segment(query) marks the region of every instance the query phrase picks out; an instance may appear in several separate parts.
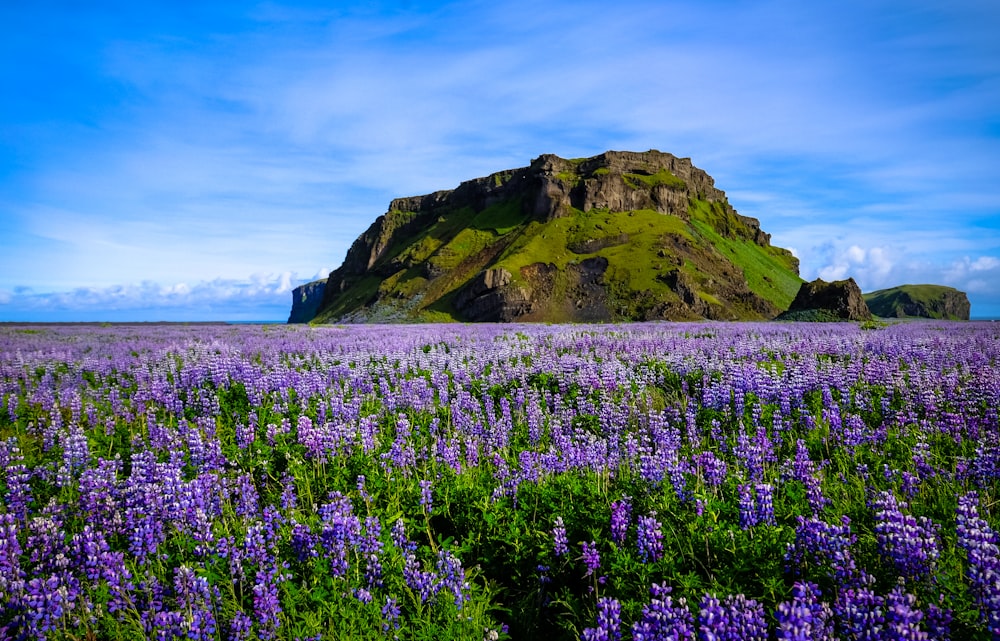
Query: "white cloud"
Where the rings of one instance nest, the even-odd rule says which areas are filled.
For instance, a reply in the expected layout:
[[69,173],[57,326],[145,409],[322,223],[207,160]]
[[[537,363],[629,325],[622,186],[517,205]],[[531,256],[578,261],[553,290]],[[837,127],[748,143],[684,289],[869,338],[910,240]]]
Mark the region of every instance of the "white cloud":
[[969,263],[968,268],[969,270],[974,272],[983,271],[994,271],[1000,268],[1000,258],[989,256],[982,256]]
[[39,292],[29,288],[20,288],[12,293],[0,291],[0,301],[5,307],[0,311],[6,319],[33,314],[35,318],[45,318],[64,313],[74,313],[79,318],[115,318],[127,312],[174,313],[208,316],[215,320],[229,320],[242,318],[248,310],[267,309],[274,314],[286,314],[291,306],[291,289],[310,280],[300,278],[292,272],[254,274],[245,279],[217,279],[192,283],[180,283],[166,284],[146,281],[99,287],[77,288],[65,291]]
[[846,251],[846,258],[853,263],[864,263],[866,251],[857,245],[851,245]]
[[899,249],[886,246],[876,246],[868,248],[855,244],[844,246],[836,242],[830,242],[825,248],[826,262],[818,270],[818,276],[828,281],[854,278],[864,292],[904,283],[892,281],[900,274],[901,269],[898,261]]

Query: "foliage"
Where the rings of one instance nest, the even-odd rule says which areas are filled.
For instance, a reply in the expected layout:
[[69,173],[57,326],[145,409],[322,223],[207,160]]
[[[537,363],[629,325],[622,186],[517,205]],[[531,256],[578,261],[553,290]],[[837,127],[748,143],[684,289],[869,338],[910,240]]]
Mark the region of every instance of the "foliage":
[[811,629],[813,638],[989,638],[1000,631],[999,468],[1000,334],[991,323],[888,324],[869,332],[854,324],[635,324],[626,326],[430,325],[343,327],[164,326],[0,328],[0,636],[35,639],[121,638],[206,639],[402,638],[437,639],[710,638],[744,634],[783,639]]

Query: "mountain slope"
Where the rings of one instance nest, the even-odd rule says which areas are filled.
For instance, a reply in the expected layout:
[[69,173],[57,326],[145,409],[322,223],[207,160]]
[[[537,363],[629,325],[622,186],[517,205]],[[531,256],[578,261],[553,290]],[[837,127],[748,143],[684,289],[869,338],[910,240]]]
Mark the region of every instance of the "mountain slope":
[[786,250],[772,246],[756,219],[738,215],[709,175],[685,159],[656,151],[642,152],[608,152],[592,158],[569,160],[546,154],[534,160],[529,167],[501,172],[463,183],[454,190],[393,200],[387,213],[379,218],[352,245],[343,264],[329,276],[316,322],[442,321],[446,320],[551,322],[658,319],[767,319],[788,307],[799,288],[798,261]]
[[966,294],[956,289],[946,286],[922,284],[924,285],[905,285],[873,292],[864,295],[865,300],[874,315],[885,318],[924,318],[958,320],[969,320],[971,306]]

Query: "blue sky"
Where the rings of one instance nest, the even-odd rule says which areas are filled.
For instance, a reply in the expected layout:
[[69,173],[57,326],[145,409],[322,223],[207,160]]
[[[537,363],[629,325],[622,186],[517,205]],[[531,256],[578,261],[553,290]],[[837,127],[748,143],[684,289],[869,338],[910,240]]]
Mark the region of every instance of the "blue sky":
[[359,2],[318,3],[0,2],[0,320],[285,320],[293,286],[325,275],[340,264],[351,242],[397,197],[455,187],[462,180],[525,165],[543,152],[581,158],[605,151],[657,149],[688,157],[712,175],[740,213],[759,218],[775,244],[795,251],[806,279],[854,277],[865,291],[903,283],[941,283],[968,291],[975,317],[1000,317],[1000,37],[1000,3],[989,1],[745,2],[741,1]]

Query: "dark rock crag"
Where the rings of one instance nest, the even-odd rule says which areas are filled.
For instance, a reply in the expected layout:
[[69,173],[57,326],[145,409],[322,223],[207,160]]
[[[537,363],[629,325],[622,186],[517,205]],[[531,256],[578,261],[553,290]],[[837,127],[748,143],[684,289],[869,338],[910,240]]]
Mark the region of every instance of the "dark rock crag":
[[[329,275],[316,321],[452,319],[474,321],[597,321],[630,319],[769,318],[786,305],[789,300],[775,302],[776,292],[751,289],[741,267],[733,262],[734,247],[751,247],[774,262],[786,288],[798,285],[798,262],[788,251],[770,245],[770,235],[762,231],[758,220],[738,214],[709,175],[686,159],[653,150],[648,152],[607,152],[591,158],[568,160],[549,154],[538,157],[527,167],[499,172],[462,183],[455,189],[392,200],[388,210],[354,241],[342,265]],[[685,228],[654,222],[637,232],[620,229],[635,212],[677,219]],[[535,233],[544,238],[554,230],[563,235],[543,251],[525,249]],[[574,222],[587,214],[618,218],[587,232]],[[641,270],[660,273],[639,291],[630,291]],[[477,215],[502,211],[505,222],[483,222]],[[632,261],[622,260],[622,247],[637,248]],[[728,255],[712,243],[730,243]],[[712,238],[705,237],[705,225],[711,229]],[[541,260],[520,260],[529,254]],[[660,224],[662,231],[647,231]]]
[[293,301],[290,316],[288,320],[289,324],[309,322],[315,317],[321,305],[327,280],[317,280],[300,286],[293,289],[292,294]]
[[779,320],[858,321],[871,320],[872,315],[854,278],[844,280],[829,282],[819,279],[802,284],[798,293],[787,311],[778,316]]
[[971,304],[965,292],[946,286],[926,285],[904,285],[872,292],[864,295],[865,301],[873,314],[883,318],[916,318],[958,320],[970,320]]

